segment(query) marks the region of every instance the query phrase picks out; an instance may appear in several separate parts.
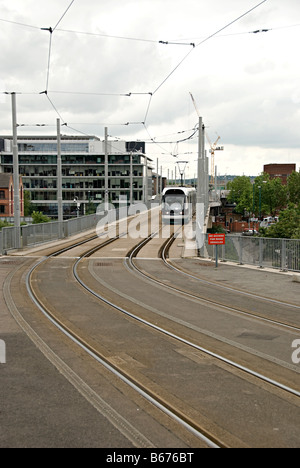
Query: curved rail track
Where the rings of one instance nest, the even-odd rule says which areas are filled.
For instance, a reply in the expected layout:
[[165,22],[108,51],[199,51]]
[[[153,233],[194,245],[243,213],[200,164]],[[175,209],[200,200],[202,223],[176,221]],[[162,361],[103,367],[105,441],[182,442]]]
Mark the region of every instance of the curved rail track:
[[[54,325],[98,362],[116,375],[124,382],[157,407],[211,447],[227,447],[227,443],[208,431],[170,402],[166,401],[154,392],[125,372],[118,365],[114,365],[102,354],[89,343],[87,339],[76,332],[44,305],[35,289],[32,278],[37,269],[51,258],[55,257],[75,247],[75,245],[60,250],[43,259],[28,272],[26,279],[27,290],[32,300],[40,310]],[[196,344],[169,330],[139,316],[111,301],[88,286],[80,276],[78,269],[81,262],[91,256],[100,249],[120,239],[121,235],[113,238],[85,251],[74,263],[73,268],[74,277],[86,291],[107,305],[137,322],[186,346],[198,351],[239,371],[266,383],[296,397],[300,396],[299,391],[281,383],[210,350]],[[251,313],[218,303],[179,288],[168,285],[139,269],[134,260],[139,251],[153,239],[154,233],[137,245],[129,252],[125,261],[127,269],[141,275],[147,280],[186,296],[201,301],[205,301],[236,313],[247,314]],[[201,279],[176,268],[167,261],[168,250],[174,239],[173,235],[161,248],[161,257],[167,267],[200,281]],[[252,314],[252,319],[265,321],[269,324],[284,327],[297,332],[299,328],[288,324],[272,320]],[[95,239],[96,237],[77,243],[76,247],[81,246]],[[299,306],[283,303],[292,307],[300,308]],[[205,280],[205,284],[216,285]],[[280,301],[275,301],[277,305]]]
[[169,267],[170,269],[187,277],[198,281],[206,285],[217,287],[224,290],[231,291],[238,294],[252,298],[257,298],[263,301],[270,303],[277,304],[300,310],[300,305],[289,302],[282,301],[270,298],[271,297],[263,296],[249,292],[229,286],[224,285],[196,276],[185,270],[180,268],[176,267],[173,262],[169,260],[169,251],[172,245],[176,238],[174,233],[167,241],[162,248],[160,255],[165,265]]
[[[117,366],[113,365],[97,350],[62,321],[55,316],[43,303],[35,292],[31,279],[33,273],[41,264],[46,262],[50,259],[72,249],[71,245],[68,247],[60,250],[41,260],[38,264],[31,268],[26,277],[26,285],[29,296],[42,313],[48,319],[65,335],[69,338],[98,362],[150,402],[181,425],[195,436],[200,439],[211,448],[223,448],[227,446],[218,440],[211,434],[209,434],[194,421],[167,402],[133,379]],[[120,238],[118,235],[117,237],[104,242],[98,246],[88,250],[75,263],[73,269],[74,275],[78,282],[90,293],[110,306],[128,315],[137,320],[138,318],[131,315],[131,314],[108,301],[103,297],[100,296],[85,285],[80,279],[77,273],[77,267],[80,261],[84,258],[88,258],[100,249],[106,246]],[[87,243],[87,241],[81,243],[77,243],[74,247]]]
[[[154,276],[146,273],[144,269],[139,268],[134,261],[138,253],[151,238],[157,234],[155,233],[146,240],[141,242],[138,246],[128,253],[127,260],[127,265],[130,270],[135,271],[141,276],[145,278],[149,281],[157,284],[165,288],[179,293],[191,298],[221,307],[225,310],[253,318],[259,321],[279,326],[296,332],[300,332],[300,327],[283,321],[275,320],[262,314],[254,313],[253,310],[229,306],[223,302],[211,299],[206,296],[190,292],[186,289],[173,286],[171,284],[167,284]],[[293,304],[261,296],[248,292],[235,289],[229,286],[221,285],[211,281],[205,280],[182,270],[176,267],[172,262],[168,261],[168,256],[169,250],[174,240],[174,234],[162,246],[159,252],[159,254],[165,266],[171,270],[193,280],[199,281],[199,283],[233,292],[239,295],[255,299],[271,304],[275,304],[278,306],[283,306],[300,311],[300,305]]]

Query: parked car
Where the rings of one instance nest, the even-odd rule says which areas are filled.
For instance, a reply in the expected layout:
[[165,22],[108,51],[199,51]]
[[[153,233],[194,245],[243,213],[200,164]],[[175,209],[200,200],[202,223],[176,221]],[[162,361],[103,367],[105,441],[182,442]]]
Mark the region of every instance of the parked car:
[[259,234],[257,230],[253,229],[245,229],[243,233],[241,234],[244,236],[249,236],[247,237],[254,236],[255,236]]

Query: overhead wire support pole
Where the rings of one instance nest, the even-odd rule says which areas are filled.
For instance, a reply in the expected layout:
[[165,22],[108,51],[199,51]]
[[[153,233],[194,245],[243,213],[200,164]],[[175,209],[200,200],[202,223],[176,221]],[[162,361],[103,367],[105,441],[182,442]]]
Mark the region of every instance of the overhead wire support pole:
[[19,249],[21,248],[21,239],[20,216],[20,189],[19,166],[18,150],[17,131],[17,122],[16,99],[16,93],[12,93],[12,115],[13,137],[13,171],[14,193],[14,224],[16,235],[15,239],[16,243],[16,248]]
[[133,205],[133,153],[131,150],[130,155],[130,205]]
[[57,119],[57,196],[58,208],[58,212],[59,232],[59,237],[62,238],[62,230],[63,214],[62,191],[62,170],[61,147],[61,132],[60,119]]
[[146,171],[145,178],[145,203],[147,206],[148,209],[149,194],[148,177],[148,158],[146,154],[145,155],[145,173]]
[[109,197],[109,193],[108,174],[108,129],[109,128],[105,127],[105,145],[104,143],[105,149],[105,210],[108,211]]
[[196,234],[198,249],[203,257],[204,235],[204,231],[206,203],[206,198],[205,193],[206,185],[205,180],[206,176],[205,172],[205,127],[203,123],[202,117],[199,116],[199,129],[198,152],[198,174],[197,195]]

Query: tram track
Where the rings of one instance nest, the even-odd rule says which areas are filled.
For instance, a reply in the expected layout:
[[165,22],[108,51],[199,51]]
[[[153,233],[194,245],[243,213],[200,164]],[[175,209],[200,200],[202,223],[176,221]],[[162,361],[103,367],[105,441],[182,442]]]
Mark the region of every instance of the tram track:
[[[41,264],[47,261],[51,258],[57,257],[72,247],[57,251],[31,268],[26,277],[26,285],[29,296],[34,303],[46,318],[65,335],[69,338],[94,359],[119,378],[147,400],[177,422],[196,437],[203,441],[209,448],[225,448],[226,444],[214,437],[214,435],[207,432],[194,421],[168,402],[134,379],[117,366],[112,364],[109,360],[86,340],[60,319],[45,305],[39,296],[35,291],[32,280],[32,275]],[[91,294],[115,309],[117,309],[123,313],[127,311],[122,310],[99,295],[86,286],[80,279],[77,273],[77,267],[79,262],[84,258],[88,258],[100,249],[118,240],[120,236],[115,237],[117,238],[110,239],[102,244],[87,251],[76,261],[73,267],[73,272],[76,279],[81,285],[86,290]]]
[[[177,335],[170,334],[174,338],[185,343],[194,348],[220,360],[238,369],[262,380],[299,397],[300,396],[300,392],[296,390],[281,384],[281,383],[267,377],[235,362],[217,354],[212,352],[209,350],[183,339]],[[246,313],[233,308],[229,308],[215,301],[208,301],[202,297],[193,295],[185,291],[166,284],[148,275],[143,271],[141,270],[135,265],[133,260],[146,242],[144,241],[129,253],[126,259],[126,264],[129,268],[135,271],[148,280],[166,288],[183,294],[194,299],[200,299],[231,311],[244,314]],[[273,325],[279,325],[294,331],[299,331],[300,329],[280,322],[274,321],[249,313],[254,318]],[[166,262],[166,258],[167,250],[169,249],[171,244],[174,239],[174,234],[173,236],[165,242],[162,247],[160,253],[164,262]],[[167,331],[159,328],[152,324],[149,324],[160,331],[169,335]],[[148,242],[157,233],[155,233],[146,241]],[[137,316],[133,318],[140,320]]]
[[[98,362],[116,375],[124,382],[153,404],[178,422],[197,437],[204,441],[211,447],[225,447],[229,445],[221,439],[212,434],[198,424],[181,411],[155,393],[151,391],[118,366],[114,365],[85,339],[53,314],[35,291],[34,283],[32,280],[33,275],[36,270],[42,263],[46,262],[51,258],[56,258],[67,250],[63,249],[44,259],[32,268],[27,275],[26,280],[26,284],[28,292],[32,300],[43,314],[58,328],[74,342]],[[87,292],[95,297],[102,302],[132,319],[168,337],[209,356],[250,375],[256,379],[262,380],[266,383],[289,393],[294,396],[299,397],[300,393],[294,389],[277,382],[223,357],[222,356],[183,338],[138,316],[110,301],[90,288],[80,277],[78,270],[78,266],[83,260],[88,258],[98,250],[120,239],[121,235],[107,241],[82,253],[78,259],[74,262],[73,269],[73,274],[76,279]],[[126,259],[127,266],[131,267],[135,264],[133,260],[138,252],[152,239],[156,233],[145,239],[133,248]],[[166,255],[166,250],[170,242],[169,239],[161,249],[162,255]],[[177,290],[177,292],[184,293],[184,291]],[[165,284],[159,283],[165,287]]]
[[160,255],[165,265],[169,267],[170,269],[187,277],[191,279],[196,280],[203,284],[216,287],[224,290],[231,291],[238,294],[252,298],[257,298],[261,300],[269,303],[281,305],[300,310],[300,305],[290,302],[282,301],[278,300],[265,296],[260,295],[239,289],[229,286],[223,285],[214,281],[210,281],[206,279],[192,274],[186,270],[182,268],[178,268],[169,258],[169,251],[172,245],[175,240],[175,236],[173,234],[163,247]]
[[[222,302],[211,299],[202,295],[192,293],[184,289],[173,286],[162,281],[151,274],[147,273],[136,265],[134,261],[139,251],[143,248],[143,243],[128,253],[126,261],[127,267],[132,271],[136,272],[147,280],[169,290],[185,295],[184,296],[217,306],[222,308],[226,311],[234,312],[240,315],[250,317],[259,321],[288,329],[295,332],[300,332],[300,327],[283,321],[275,320],[261,314],[255,313],[253,311],[230,306]],[[225,286],[216,283],[201,279],[196,276],[183,271],[172,264],[168,259],[168,252],[175,238],[173,234],[162,246],[159,252],[159,256],[162,260],[165,266],[174,271],[208,286],[225,289],[228,291],[257,299],[268,303],[291,308],[296,310],[300,310],[300,306],[280,301],[275,300]]]
[[[300,398],[300,392],[277,381],[269,378],[261,374],[250,369],[222,356],[181,337],[140,317],[122,308],[108,300],[103,296],[93,290],[84,283],[80,278],[77,272],[77,267],[81,260],[80,258],[76,263],[74,269],[74,275],[83,288],[98,299],[122,313],[135,320],[149,327],[190,347],[206,354],[211,357],[215,358],[237,369],[276,387]],[[143,245],[151,240],[152,236],[150,238],[144,241]],[[139,251],[142,247],[139,244]]]

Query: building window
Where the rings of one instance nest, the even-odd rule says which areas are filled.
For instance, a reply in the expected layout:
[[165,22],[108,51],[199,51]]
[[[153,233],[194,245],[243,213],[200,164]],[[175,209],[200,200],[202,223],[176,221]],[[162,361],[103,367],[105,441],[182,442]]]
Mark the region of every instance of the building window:
[[0,191],[0,200],[4,200],[5,198],[5,191],[1,190]]
[[0,215],[4,215],[5,213],[5,206],[4,205],[0,205]]

